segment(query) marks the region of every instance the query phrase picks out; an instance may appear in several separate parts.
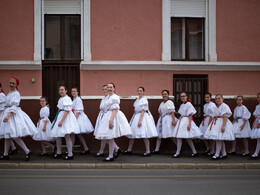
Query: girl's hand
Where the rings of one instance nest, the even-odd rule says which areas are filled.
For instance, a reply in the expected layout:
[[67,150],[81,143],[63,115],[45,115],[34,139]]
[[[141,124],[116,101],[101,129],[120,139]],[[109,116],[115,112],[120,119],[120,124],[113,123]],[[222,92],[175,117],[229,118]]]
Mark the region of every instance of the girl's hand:
[[240,131],[242,131],[242,129],[243,129],[245,125],[241,125],[240,127]]
[[257,128],[260,128],[260,123],[258,123],[257,126]]
[[190,122],[187,127],[187,130],[190,131],[191,127],[191,126]]
[[61,120],[58,124],[58,127],[61,127],[63,123]]
[[3,121],[4,122],[8,122],[9,118],[9,116],[6,116]]
[[176,121],[172,121],[172,126],[176,126],[177,121],[176,123]]
[[221,128],[221,132],[224,133],[225,129],[225,126],[222,126]]
[[114,127],[113,122],[114,121],[109,120],[109,129],[112,129]]
[[141,121],[138,122],[138,127],[141,127],[142,125]]
[[43,127],[42,131],[45,132],[46,131],[46,127]]

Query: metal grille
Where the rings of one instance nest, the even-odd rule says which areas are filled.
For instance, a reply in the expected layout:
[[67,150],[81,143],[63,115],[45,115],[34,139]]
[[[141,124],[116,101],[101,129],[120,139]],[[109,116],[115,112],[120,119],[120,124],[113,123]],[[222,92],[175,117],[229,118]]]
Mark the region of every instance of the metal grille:
[[209,91],[208,90],[208,75],[173,75],[174,85],[173,93],[175,98],[176,109],[177,107],[177,110],[182,103],[180,99],[180,93],[182,92],[186,92],[190,99],[197,112],[194,116],[194,122],[198,125],[199,125],[202,119],[203,115],[203,106],[205,102],[204,101],[204,94]]

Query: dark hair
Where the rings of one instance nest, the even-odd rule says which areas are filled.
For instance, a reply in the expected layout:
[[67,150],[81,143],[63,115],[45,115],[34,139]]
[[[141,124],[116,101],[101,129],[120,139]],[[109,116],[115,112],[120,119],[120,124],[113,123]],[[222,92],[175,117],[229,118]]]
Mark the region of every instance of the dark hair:
[[76,89],[78,93],[78,97],[80,93],[78,87],[75,86],[71,88],[71,90],[74,89]]
[[208,92],[204,94],[204,96],[205,98],[205,95],[209,95],[211,99],[212,95],[212,94]]
[[112,83],[107,83],[109,84],[107,85],[112,84],[115,89],[115,84],[111,82]]
[[0,87],[2,87],[1,81],[0,83]]
[[144,87],[141,86],[140,85],[137,89],[141,88],[143,91],[144,92],[145,91]]
[[62,87],[64,87],[65,90],[68,90],[67,86],[63,84],[59,86],[59,88]]
[[39,98],[41,99],[45,99],[46,101],[47,102],[48,102],[48,98],[46,96],[42,96],[42,97]]
[[102,88],[107,87],[107,84],[104,84],[102,87]]
[[186,96],[188,96],[186,92],[182,91],[184,92],[182,92],[179,94],[185,93]]
[[219,97],[223,98],[223,95],[221,94],[217,94],[216,93],[215,98],[218,96],[221,96]]
[[260,95],[260,91],[257,95],[257,96]]
[[238,95],[236,98],[236,99],[240,97],[241,97],[243,101],[244,99],[242,95]]
[[160,93],[167,92],[168,96],[169,94],[169,90],[163,89],[165,90],[160,91],[162,92]]

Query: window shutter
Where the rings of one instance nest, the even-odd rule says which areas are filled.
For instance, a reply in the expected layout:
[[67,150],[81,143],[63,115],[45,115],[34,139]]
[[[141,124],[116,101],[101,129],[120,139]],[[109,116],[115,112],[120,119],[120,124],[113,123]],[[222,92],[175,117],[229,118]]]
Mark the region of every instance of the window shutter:
[[44,13],[47,14],[81,14],[81,0],[45,0],[44,3]]
[[171,0],[171,17],[206,17],[206,0]]

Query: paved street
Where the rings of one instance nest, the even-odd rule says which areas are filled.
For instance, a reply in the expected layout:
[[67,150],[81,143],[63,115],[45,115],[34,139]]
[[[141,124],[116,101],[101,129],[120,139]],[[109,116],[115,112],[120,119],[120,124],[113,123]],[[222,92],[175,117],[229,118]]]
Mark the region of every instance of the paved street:
[[125,195],[130,194],[147,194],[151,195],[164,194],[228,194],[249,194],[251,195],[260,193],[260,188],[259,184],[260,176],[260,170],[0,170],[0,195],[33,194],[57,194],[96,194],[121,194]]

